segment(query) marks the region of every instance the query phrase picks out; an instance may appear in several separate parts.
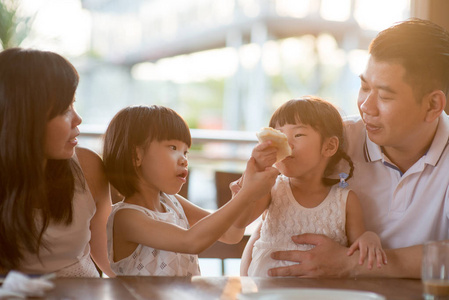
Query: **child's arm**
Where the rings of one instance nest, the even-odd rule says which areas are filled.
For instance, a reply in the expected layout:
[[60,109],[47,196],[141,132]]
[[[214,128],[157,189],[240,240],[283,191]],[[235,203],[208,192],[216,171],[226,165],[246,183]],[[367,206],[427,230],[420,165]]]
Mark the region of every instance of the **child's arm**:
[[[219,241],[228,244],[234,244],[239,243],[245,233],[245,228],[260,216],[271,201],[271,197],[270,193],[268,193],[257,201],[253,201],[244,208],[240,213],[240,215],[231,227],[220,237]],[[266,168],[272,166],[276,160],[277,149],[271,146],[271,140],[263,143],[257,144],[254,148],[251,156],[254,157],[256,169],[258,171],[262,171]],[[185,212],[188,217],[191,226],[201,219],[210,214],[210,213],[196,206],[192,203],[184,199],[179,199],[180,197],[178,194],[178,199],[182,204]],[[245,172],[240,179],[230,185],[233,199],[242,187],[245,175]]]
[[370,231],[366,231],[351,245],[347,253],[348,255],[352,255],[359,248],[360,255],[359,260],[359,264],[362,265],[367,257],[368,259],[368,269],[372,269],[373,264],[375,259],[377,262],[377,267],[381,269],[382,263],[387,265],[387,259],[385,251],[381,248],[381,242],[379,236],[375,233]]
[[[244,208],[240,213],[240,215],[231,227],[220,237],[219,241],[229,244],[234,244],[239,242],[242,238],[244,234],[246,226],[258,218],[268,205],[271,200],[270,191],[267,194],[256,201],[253,201]],[[263,171],[267,167],[271,167],[276,159],[276,148],[271,146],[271,140],[257,145],[253,150],[252,157],[254,157],[257,171]],[[211,213],[196,206],[192,203],[178,195],[177,194],[178,199],[182,204],[185,212],[188,217],[191,226],[201,219],[210,214]],[[243,172],[242,178],[230,184],[230,188],[232,193],[232,198],[234,198],[242,187],[245,175]]]
[[[193,226],[202,219],[213,213],[206,210],[194,204],[188,200],[179,195],[175,195],[178,200],[182,206],[191,227]],[[218,240],[221,242],[229,244],[234,244],[239,243],[243,236],[244,236],[245,228],[239,228],[232,225]]]
[[[245,208],[245,209],[240,215],[239,219],[234,223],[234,227],[239,228],[244,228],[258,218],[265,210],[271,202],[271,193],[268,193],[262,197],[258,200],[253,202]],[[262,171],[266,168],[270,167],[276,162],[277,148],[273,147],[271,141],[265,141],[267,142],[260,143],[256,145],[252,152],[252,157],[254,158],[256,167],[258,171]],[[244,172],[242,176],[237,182],[231,183],[230,188],[233,194],[233,196],[237,194],[240,189],[242,181],[245,176]]]
[[260,173],[256,171],[254,159],[250,159],[248,163],[244,182],[241,191],[230,201],[215,212],[205,217],[199,221],[189,229],[185,229],[173,224],[158,221],[148,217],[141,212],[129,209],[123,209],[117,212],[114,219],[114,236],[118,235],[126,239],[127,246],[131,248],[134,245],[141,244],[158,249],[176,252],[197,254],[206,249],[222,236],[236,220],[241,212],[246,206],[269,192],[274,182],[277,175],[277,170],[273,168],[269,168]]
[[[260,198],[257,201],[253,201],[243,208],[234,224],[219,238],[219,241],[229,244],[236,244],[243,238],[246,226],[255,220],[260,216],[271,201],[271,195],[270,192]],[[254,159],[255,165],[257,171],[262,171],[266,168],[272,166],[276,159],[277,148],[271,146],[271,141],[258,144],[253,150],[252,155]],[[190,226],[192,226],[197,222],[211,213],[195,205],[181,196],[176,195],[183,207],[185,213],[188,218]],[[230,184],[230,188],[232,193],[232,199],[236,196],[244,183],[245,172],[240,179]]]
[[242,254],[240,268],[240,276],[248,276],[248,270],[252,260],[252,255],[254,243],[260,238],[260,232],[262,224],[262,220],[255,229],[248,241],[246,245]]
[[372,269],[374,261],[377,260],[377,267],[381,267],[382,263],[387,265],[387,260],[386,255],[382,247],[380,239],[374,232],[366,232],[363,217],[362,209],[357,195],[351,190],[348,195],[346,210],[346,232],[348,240],[351,245],[347,253],[349,255],[351,255],[358,249],[360,253],[359,264],[363,264],[366,258],[368,258],[368,269]]

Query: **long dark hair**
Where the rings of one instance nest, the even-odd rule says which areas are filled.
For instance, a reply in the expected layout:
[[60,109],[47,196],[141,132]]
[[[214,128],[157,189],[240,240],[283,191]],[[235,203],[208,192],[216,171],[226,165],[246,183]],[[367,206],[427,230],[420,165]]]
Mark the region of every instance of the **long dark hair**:
[[303,98],[291,100],[286,102],[275,111],[270,120],[269,126],[273,128],[287,124],[297,124],[298,121],[305,125],[309,125],[320,133],[322,139],[335,136],[339,139],[339,146],[336,152],[331,158],[326,167],[322,181],[326,185],[333,185],[341,181],[338,179],[329,178],[328,176],[332,175],[337,164],[343,159],[347,161],[349,165],[349,173],[347,179],[351,178],[353,174],[354,168],[353,162],[344,150],[345,138],[344,140],[343,122],[341,116],[336,108],[330,103],[316,96],[304,96]]
[[106,131],[104,138],[103,160],[107,177],[110,182],[122,196],[129,197],[138,191],[137,183],[138,177],[134,162],[136,158],[136,148],[141,147],[146,148],[152,141],[177,140],[184,142],[189,148],[191,145],[191,137],[189,127],[182,117],[173,110],[163,106],[151,105],[153,106],[130,106],[123,109],[116,114],[111,121]]
[[18,267],[26,251],[38,255],[40,246],[46,244],[41,237],[51,221],[68,224],[72,223],[72,200],[75,188],[75,174],[81,174],[72,159],[68,160],[45,160],[44,145],[47,122],[67,109],[72,103],[79,79],[77,71],[66,59],[55,53],[43,51],[12,48],[0,52],[0,245],[0,267],[7,270]]

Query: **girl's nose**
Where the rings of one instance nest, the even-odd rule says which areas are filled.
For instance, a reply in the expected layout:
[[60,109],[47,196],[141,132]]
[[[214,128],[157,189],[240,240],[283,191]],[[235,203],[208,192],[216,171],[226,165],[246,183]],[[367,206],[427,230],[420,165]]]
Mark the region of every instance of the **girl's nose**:
[[181,166],[186,167],[188,166],[188,160],[186,156],[183,156],[180,161]]

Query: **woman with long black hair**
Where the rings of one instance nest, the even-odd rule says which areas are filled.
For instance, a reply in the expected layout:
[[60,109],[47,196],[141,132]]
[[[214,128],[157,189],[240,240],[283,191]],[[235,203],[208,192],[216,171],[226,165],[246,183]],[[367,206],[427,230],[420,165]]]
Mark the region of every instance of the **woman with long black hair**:
[[0,269],[4,274],[13,269],[32,274],[56,272],[58,276],[73,276],[92,277],[99,276],[92,258],[102,271],[112,276],[107,259],[106,250],[106,221],[111,209],[109,185],[104,175],[102,161],[96,153],[86,149],[76,148],[79,131],[77,126],[81,123],[81,118],[74,109],[75,93],[79,80],[78,73],[70,62],[56,53],[44,51],[15,48],[5,50],[0,53]]

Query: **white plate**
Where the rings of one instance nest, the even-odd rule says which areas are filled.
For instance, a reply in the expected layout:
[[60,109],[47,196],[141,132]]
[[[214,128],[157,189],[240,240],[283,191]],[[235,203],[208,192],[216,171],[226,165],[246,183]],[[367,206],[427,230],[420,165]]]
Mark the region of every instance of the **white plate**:
[[285,288],[281,289],[272,289],[262,290],[258,292],[238,294],[238,300],[287,300],[300,299],[300,297],[308,297],[302,299],[313,300],[386,300],[385,297],[376,293],[360,291],[332,289],[318,289],[296,288]]

